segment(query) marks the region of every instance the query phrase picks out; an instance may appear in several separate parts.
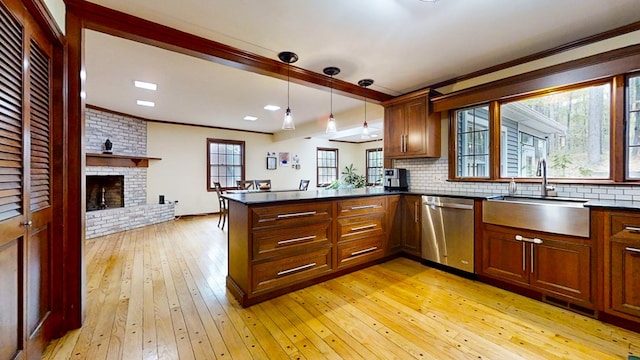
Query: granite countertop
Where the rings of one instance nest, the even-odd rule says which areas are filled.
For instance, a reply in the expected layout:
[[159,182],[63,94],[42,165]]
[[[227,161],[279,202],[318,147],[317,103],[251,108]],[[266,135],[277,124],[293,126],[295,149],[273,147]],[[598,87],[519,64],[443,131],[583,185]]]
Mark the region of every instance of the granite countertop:
[[367,188],[365,189],[349,189],[327,190],[290,191],[251,192],[243,193],[229,193],[223,194],[223,197],[231,201],[236,201],[247,205],[256,204],[284,202],[312,200],[326,200],[339,198],[377,196],[394,193],[385,191],[381,188]]
[[[440,192],[431,190],[417,191],[401,191],[385,190],[380,187],[369,187],[371,188],[325,190],[325,189],[302,191],[252,191],[232,193],[226,193],[222,196],[228,200],[240,202],[247,205],[297,201],[322,200],[329,200],[341,198],[363,197],[400,194],[451,197],[473,199],[489,199],[501,196],[507,196],[504,194],[491,194],[475,192]],[[585,202],[584,206],[591,208],[599,208],[625,210],[640,210],[640,201],[616,200],[597,200],[593,199]],[[534,198],[540,196],[524,196]]]
[[611,210],[617,209],[620,210],[640,210],[640,201],[618,200],[590,200],[583,206],[593,208],[605,208]]
[[483,199],[494,197],[499,195],[484,194],[469,192],[446,192],[441,193],[430,191],[423,192],[409,191],[389,191],[379,187],[374,188],[348,189],[326,190],[325,189],[304,191],[283,191],[232,193],[223,194],[223,197],[229,200],[239,202],[247,205],[256,204],[298,201],[313,200],[329,200],[341,198],[362,197],[399,194],[416,195],[445,196],[462,198]]

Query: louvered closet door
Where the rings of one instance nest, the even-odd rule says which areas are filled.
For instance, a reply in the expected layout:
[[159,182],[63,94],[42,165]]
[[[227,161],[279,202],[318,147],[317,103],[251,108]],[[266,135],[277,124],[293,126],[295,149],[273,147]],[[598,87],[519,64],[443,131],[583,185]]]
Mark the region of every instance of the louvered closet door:
[[27,359],[38,358],[48,339],[51,298],[51,206],[50,155],[51,61],[52,45],[41,33],[20,2],[3,0],[0,4],[0,323],[0,359]]

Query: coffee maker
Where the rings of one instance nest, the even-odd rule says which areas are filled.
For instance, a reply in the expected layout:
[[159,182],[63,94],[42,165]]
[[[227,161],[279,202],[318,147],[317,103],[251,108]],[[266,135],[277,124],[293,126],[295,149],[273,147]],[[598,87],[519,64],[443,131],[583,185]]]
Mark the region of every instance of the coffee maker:
[[407,170],[398,168],[383,169],[384,175],[384,190],[408,191],[407,176]]

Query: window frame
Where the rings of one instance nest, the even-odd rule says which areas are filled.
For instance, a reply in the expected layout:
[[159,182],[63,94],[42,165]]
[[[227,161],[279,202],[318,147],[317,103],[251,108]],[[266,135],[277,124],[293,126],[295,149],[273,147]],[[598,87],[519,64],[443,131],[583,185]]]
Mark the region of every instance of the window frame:
[[[373,186],[382,184],[382,174],[384,167],[384,161],[383,150],[382,146],[377,148],[371,148],[365,150],[365,168],[366,186]],[[381,167],[370,167],[369,160],[369,154],[374,152],[380,152]],[[380,174],[381,178],[379,184],[375,183],[371,183],[368,181],[370,176],[371,169],[380,169]]]
[[[623,107],[623,111],[619,111],[623,114],[624,131],[622,135],[624,140],[624,150],[623,148],[624,160],[621,166],[623,172],[624,180],[628,182],[640,182],[640,177],[631,177],[629,173],[630,168],[629,166],[631,145],[629,143],[629,129],[631,128],[630,119],[631,110],[629,86],[630,80],[632,78],[637,78],[640,82],[640,71],[630,73],[625,76],[623,82],[624,92],[623,96],[624,102]],[[640,145],[635,145],[634,148],[640,148]],[[640,117],[640,114],[636,115]]]
[[[210,150],[211,144],[228,144],[239,145],[241,149],[241,179],[238,180],[245,180],[246,160],[246,146],[245,141],[224,139],[211,138],[207,138],[206,143],[206,157],[207,161],[206,165],[207,169],[207,192],[215,192],[216,190],[214,186],[212,186],[211,163]],[[227,186],[221,188],[224,190],[235,189],[237,186]]]
[[[493,130],[495,126],[492,120],[494,115],[494,106],[490,103],[483,103],[457,109],[453,109],[450,113],[450,130],[451,134],[450,138],[453,145],[451,146],[450,153],[454,155],[450,157],[449,178],[469,181],[488,180],[492,178],[494,159],[492,156],[494,139],[493,135]],[[481,108],[482,107],[488,107],[488,126],[487,130],[488,142],[488,152],[487,157],[488,175],[480,177],[476,176],[458,176],[457,172],[458,164],[458,155],[457,151],[458,147],[458,130],[456,113],[459,111]]]
[[[333,168],[335,172],[335,176],[336,180],[339,180],[339,171],[338,173],[339,165],[339,148],[332,148],[316,147],[316,186],[319,188],[323,188],[331,184],[320,184],[320,169],[329,169]],[[319,163],[319,155],[320,151],[335,152],[335,167],[329,167],[323,166],[321,167]]]
[[[597,85],[610,84],[610,100],[609,147],[610,167],[609,178],[594,179],[584,178],[550,178],[554,183],[577,184],[639,183],[640,179],[627,179],[626,132],[626,124],[627,120],[626,111],[626,90],[627,78],[637,73],[633,73],[606,77],[596,80],[584,81],[566,85],[532,91],[522,95],[505,97],[497,100],[455,108],[449,111],[449,130],[450,134],[449,155],[449,181],[472,182],[504,182],[510,180],[510,177],[501,177],[500,156],[503,150],[501,143],[501,119],[500,108],[501,104],[550,94],[555,92],[572,90]],[[457,163],[457,152],[456,111],[467,108],[480,106],[489,104],[489,119],[490,133],[489,146],[490,152],[489,156],[491,164],[488,178],[480,178],[460,177],[456,175]],[[518,182],[540,182],[538,177],[531,178],[522,177],[517,179]]]

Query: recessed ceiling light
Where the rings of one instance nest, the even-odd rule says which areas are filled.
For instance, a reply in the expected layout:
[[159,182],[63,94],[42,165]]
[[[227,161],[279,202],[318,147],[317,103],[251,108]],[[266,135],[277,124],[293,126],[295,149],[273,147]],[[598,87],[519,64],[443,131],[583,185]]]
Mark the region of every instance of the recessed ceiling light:
[[257,117],[253,116],[246,116],[242,119],[249,121],[254,121],[258,119]]
[[263,109],[271,111],[276,111],[280,109],[280,107],[275,105],[267,105],[263,107],[265,108]]
[[376,134],[371,134],[370,136],[375,138],[379,136]]
[[134,83],[135,87],[149,90],[156,91],[157,89],[157,84],[147,82],[139,81],[135,80]]
[[155,103],[150,101],[138,100],[137,99],[137,104],[141,106],[154,107],[155,105]]

